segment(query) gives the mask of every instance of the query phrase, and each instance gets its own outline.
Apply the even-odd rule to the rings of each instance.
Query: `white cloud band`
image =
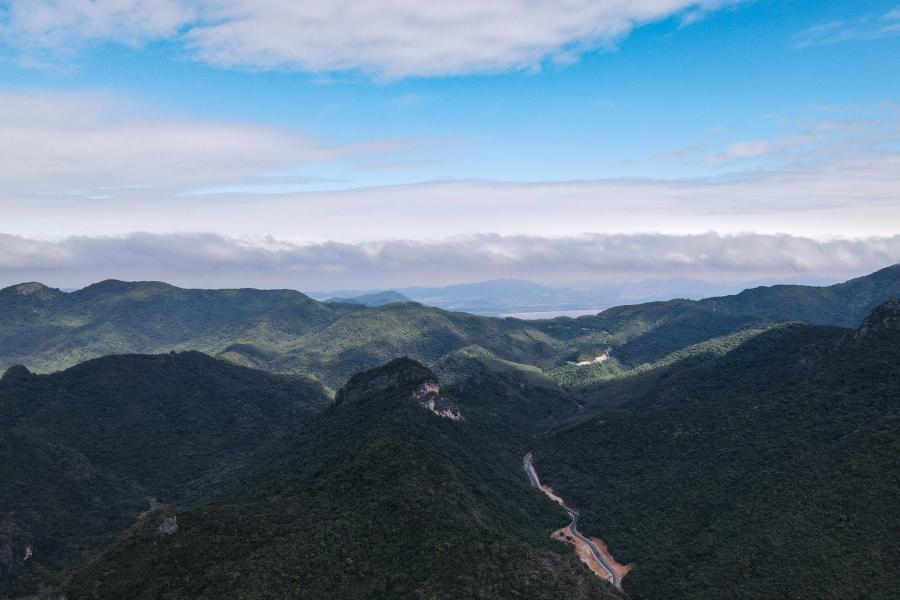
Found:
[[[391,240],[350,244],[333,242],[299,245],[268,239],[247,241],[211,234],[135,234],[115,237],[72,237],[54,243],[0,234],[0,283],[9,284],[35,280],[62,287],[75,287],[106,278],[163,280],[190,287],[283,287],[300,289],[375,288],[444,284],[502,277],[514,277],[559,284],[633,281],[656,278],[690,278],[717,281],[747,281],[771,278],[812,277],[843,277],[869,272],[900,261],[900,235],[891,237],[821,241],[789,235],[726,235],[594,234],[568,237],[502,236],[491,234],[458,237],[435,241]]]
[[[2,36],[25,51],[68,49],[87,42],[112,41],[134,45],[161,39],[180,39],[198,59],[225,67],[285,68],[311,72],[358,70],[388,77],[441,75],[534,68],[546,60],[569,61],[584,51],[612,43],[639,25],[681,13],[690,21],[700,12],[714,9],[737,0],[454,0],[450,1],[384,0],[376,3],[364,0],[75,0],[11,0]]]

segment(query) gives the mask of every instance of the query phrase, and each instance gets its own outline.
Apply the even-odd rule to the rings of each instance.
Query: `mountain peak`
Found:
[[[23,283],[15,286],[15,290],[18,294],[27,296],[44,290],[49,289],[44,284],[37,282],[30,282],[26,283]]]
[[[900,334],[900,300],[890,300],[873,309],[856,331],[855,337],[860,338],[866,338],[881,335],[887,333],[896,334]]]
[[[154,281],[126,281],[114,279],[107,279],[94,283],[78,291],[121,292],[144,288],[161,289],[178,289],[172,285],[164,282]]]
[[[382,366],[356,373],[338,393],[335,405],[353,403],[372,398],[397,398],[409,401],[432,412],[437,415],[455,420],[462,420],[462,415],[453,401],[441,395],[438,379],[431,370],[420,363],[407,357],[401,357]]]
[[[60,293],[57,289],[51,288],[39,282],[26,282],[7,287],[0,291],[0,293],[10,294],[15,296],[36,297],[51,297]]]
[[[336,401],[337,403],[357,401],[362,398],[377,395],[403,393],[408,393],[422,384],[429,381],[437,382],[437,378],[432,371],[420,363],[407,357],[401,357],[381,366],[360,372],[351,377],[339,392]]]
[[[24,365],[18,364],[10,367],[0,377],[0,383],[10,383],[10,382],[23,380],[32,377],[32,374]]]

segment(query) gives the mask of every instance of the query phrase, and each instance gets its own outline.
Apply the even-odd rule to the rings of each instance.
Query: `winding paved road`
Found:
[[[569,515],[572,521],[568,529],[572,535],[585,543],[588,547],[597,563],[608,573],[613,584],[617,589],[622,589],[621,578],[617,571],[611,566],[595,544],[589,539],[581,534],[577,529],[577,524],[579,513],[566,505],[563,500],[562,506]],[[533,457],[530,451],[523,459],[523,467],[526,472],[533,487],[543,492],[539,478],[533,466]]]

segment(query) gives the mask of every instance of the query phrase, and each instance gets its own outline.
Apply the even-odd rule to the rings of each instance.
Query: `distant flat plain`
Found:
[[[527,320],[534,320],[551,319],[559,317],[577,317],[597,314],[606,309],[603,308],[595,308],[591,309],[563,310],[528,312],[523,312],[503,313],[498,316],[506,318],[506,317]]]

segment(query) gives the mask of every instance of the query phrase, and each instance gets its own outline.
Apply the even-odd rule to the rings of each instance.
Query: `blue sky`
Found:
[[[12,0],[0,3],[0,107],[6,111],[7,148],[0,141],[0,231],[21,242],[49,244],[59,252],[72,236],[214,235],[271,252],[280,245],[371,244],[365,256],[381,253],[387,240],[430,244],[438,265],[450,238],[491,235],[565,239],[588,235],[786,235],[813,241],[894,239],[900,222],[900,2],[775,0],[697,2],[678,0],[455,3],[431,9],[391,0],[372,13],[357,0],[343,1],[347,24],[324,9],[292,12],[287,2],[157,0],[143,3],[98,1],[81,11],[74,2]],[[823,264],[779,250],[783,265],[710,267],[701,256],[687,256],[683,275],[739,277],[822,273]],[[873,261],[900,260],[880,242],[878,258],[846,259],[841,273],[869,269]],[[624,277],[617,269],[584,267],[598,277]],[[509,260],[514,243],[502,242],[497,261]],[[362,266],[355,263],[345,268],[347,279],[358,278]],[[533,277],[550,281],[552,268]],[[17,266],[12,278],[32,267]],[[365,265],[377,274],[378,261]]]
[[[804,32],[821,25],[888,13],[897,2],[784,1],[762,0],[708,13],[695,23],[684,25],[679,15],[635,30],[612,48],[586,53],[571,65],[544,65],[540,71],[384,80],[357,73],[311,74],[297,72],[224,69],[190,60],[178,43],[155,41],[135,49],[119,44],[102,44],[42,68],[28,68],[13,60],[4,61],[0,77],[8,87],[112,90],[179,115],[261,123],[292,128],[335,144],[399,136],[433,143],[431,149],[393,161],[375,159],[362,167],[340,171],[321,166],[304,169],[306,174],[344,179],[351,185],[428,180],[438,178],[474,178],[525,181],[636,177],[704,176],[718,170],[689,161],[660,161],[652,157],[696,146],[726,144],[730,140],[768,138],[791,130],[780,118],[796,123],[825,119],[825,107],[864,107],[900,97],[900,35],[799,47]]]

